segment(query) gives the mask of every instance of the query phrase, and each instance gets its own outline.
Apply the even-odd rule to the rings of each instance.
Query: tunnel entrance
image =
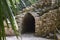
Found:
[[[23,19],[22,28],[22,33],[34,33],[35,31],[35,20],[33,16],[29,13],[25,14],[25,15]]]

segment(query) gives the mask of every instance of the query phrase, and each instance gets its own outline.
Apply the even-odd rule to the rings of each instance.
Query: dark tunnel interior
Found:
[[[33,16],[29,13],[28,13],[24,16],[22,26],[23,24],[22,29],[22,33],[34,33],[35,31],[35,20]]]

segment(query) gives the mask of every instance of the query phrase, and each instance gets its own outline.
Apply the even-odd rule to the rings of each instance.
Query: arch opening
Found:
[[[23,19],[22,26],[22,33],[34,33],[35,31],[35,20],[33,16],[29,13],[25,14],[25,15]]]

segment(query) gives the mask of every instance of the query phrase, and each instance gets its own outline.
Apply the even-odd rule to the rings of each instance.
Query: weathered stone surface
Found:
[[[57,20],[58,18],[57,23],[58,24],[56,24],[59,30],[60,30],[60,8],[59,6],[59,8],[57,16]]]
[[[21,21],[20,23],[22,28],[22,23],[21,23],[24,17],[28,12],[35,18],[35,34],[40,36],[47,36],[48,37],[50,35],[50,33],[53,33],[54,34],[55,31],[57,31],[56,28],[60,29],[60,12],[57,11],[58,8],[56,7],[57,6],[56,0],[54,0],[54,1],[53,0],[41,0],[41,2],[38,2],[38,3],[34,4],[31,7],[33,7],[31,9],[29,7],[23,10],[21,16],[19,16],[19,18],[18,18],[20,20],[21,19]],[[36,16],[34,12],[32,12],[34,10],[36,11],[36,10],[39,11],[42,15],[39,16],[39,14],[36,12],[37,15]],[[51,1],[53,1],[51,5]],[[23,13],[25,13],[24,15]],[[53,3],[53,2],[55,2]],[[53,9],[51,10],[51,9]],[[59,10],[60,11],[60,9]],[[56,4],[55,3],[56,3]],[[47,7],[48,6],[48,7]],[[29,8],[29,9],[28,8]],[[45,12],[46,11],[46,12]],[[37,15],[38,15],[38,16]],[[19,26],[20,26],[20,25]]]
[[[41,26],[37,27],[36,25],[35,30],[36,33],[35,34],[40,36],[44,36],[42,35],[47,36],[48,36],[50,32],[51,33],[54,33],[55,29],[56,31],[57,25],[55,25],[59,23],[57,23],[58,17],[57,19],[57,14],[59,15],[59,13],[57,13],[57,10],[58,9],[53,9],[55,10],[50,10],[50,11],[46,13],[41,16],[40,17],[40,24],[39,25]]]
[[[37,15],[32,14],[34,15],[31,16],[34,16],[35,20],[35,35],[41,36],[45,36],[47,38],[54,37],[54,35],[52,36],[49,34],[52,33],[53,35],[56,30],[57,32],[56,28],[60,29],[60,13],[59,15],[60,11],[59,13],[57,9],[52,9],[54,10],[51,10],[46,13],[45,12],[42,16],[38,16],[37,18],[38,13]],[[17,19],[21,20],[20,21],[21,26],[19,25],[21,27],[22,27],[22,23],[21,23],[24,17],[24,16]],[[33,13],[31,12],[30,12],[31,14]],[[26,14],[27,14],[26,12],[25,16]],[[24,15],[24,14],[23,13],[23,15]],[[21,14],[21,16],[22,16],[22,15]]]
[[[50,33],[54,33],[55,30],[56,30],[57,27],[60,30],[60,8],[59,8],[59,12],[57,13],[57,9],[49,10],[49,11],[47,9],[49,9],[50,7],[47,8],[46,6],[50,5],[49,6],[52,5],[52,8],[54,8],[55,7],[56,0],[54,0],[54,1],[52,0],[53,1],[52,4],[50,4],[51,3],[51,0],[41,0],[40,2],[38,2],[36,4],[34,4],[31,7],[27,7],[26,9],[23,9],[23,10],[21,14],[19,13],[19,15],[16,15],[16,20],[19,27],[19,31],[24,30],[22,29],[22,22],[23,22],[23,19],[25,15],[27,14],[27,12],[30,12],[30,14],[35,18],[35,34],[39,36],[47,36],[48,37],[49,34],[51,36]],[[14,32],[13,32],[12,28],[7,29],[6,27],[5,30],[7,35],[14,35]],[[35,13],[35,12],[32,12],[34,9],[35,11],[42,12],[43,13],[46,9],[48,12],[42,15],[41,15],[40,16],[37,14],[37,12]],[[5,22],[5,26],[7,26]],[[41,9],[43,9],[41,10]],[[43,10],[43,12],[42,11]],[[57,5],[57,4],[56,4]],[[54,7],[53,6],[54,6]]]

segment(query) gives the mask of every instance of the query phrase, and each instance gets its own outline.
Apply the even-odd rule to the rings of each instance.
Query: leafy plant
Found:
[[[3,28],[5,28],[3,23],[4,19],[6,22],[8,18],[12,26],[12,28],[14,31],[14,32],[18,38],[17,26],[18,27],[16,22],[15,17],[11,8],[8,4],[7,0],[0,0],[0,40],[6,40],[5,29]],[[10,2],[14,9],[14,7],[12,0],[10,0]],[[14,10],[14,11],[15,11],[16,10]],[[7,24],[8,24],[8,23],[7,22]]]

